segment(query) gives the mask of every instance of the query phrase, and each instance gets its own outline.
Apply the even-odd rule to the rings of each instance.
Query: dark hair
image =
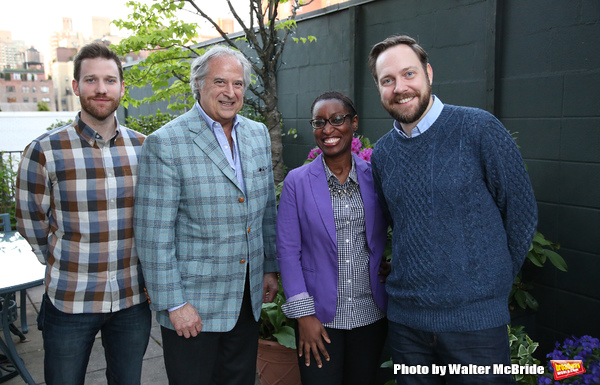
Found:
[[[80,80],[81,66],[82,61],[86,59],[102,58],[109,60],[114,60],[118,68],[119,74],[119,80],[123,82],[123,71],[121,62],[117,55],[106,46],[99,42],[94,42],[84,46],[79,50],[74,59],[74,80],[78,82]]]
[[[427,71],[428,57],[426,52],[412,37],[405,35],[393,35],[378,43],[372,48],[369,55],[368,64],[373,77],[377,84],[377,76],[376,63],[380,54],[391,47],[402,44],[409,46],[416,54],[420,61],[425,71]]]
[[[340,101],[349,112],[353,115],[357,115],[356,108],[355,110],[354,104],[350,98],[342,93],[337,91],[328,91],[319,95],[312,103],[310,112],[313,113],[316,103],[323,100],[330,100],[332,99]]]

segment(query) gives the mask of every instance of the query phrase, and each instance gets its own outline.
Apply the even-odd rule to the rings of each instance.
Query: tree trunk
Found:
[[[270,71],[269,75],[263,78],[264,84],[264,91],[262,98],[265,104],[265,113],[266,125],[270,133],[273,172],[275,184],[280,183],[285,178],[284,164],[282,154],[283,151],[281,123],[281,114],[278,108],[277,87],[276,72]]]

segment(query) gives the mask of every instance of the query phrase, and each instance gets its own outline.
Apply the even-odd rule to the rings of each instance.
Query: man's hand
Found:
[[[202,330],[203,323],[197,311],[190,303],[186,303],[184,306],[173,311],[169,312],[170,320],[179,336],[184,336],[185,338],[196,337]]]
[[[278,284],[277,273],[265,273],[263,280],[263,303],[268,303],[273,302],[278,291]]]
[[[298,349],[300,357],[304,356],[306,366],[310,366],[310,358],[311,352],[315,360],[318,368],[322,367],[321,354],[328,362],[330,358],[323,342],[324,339],[329,345],[331,342],[323,325],[315,316],[312,315],[298,318],[299,344]]]

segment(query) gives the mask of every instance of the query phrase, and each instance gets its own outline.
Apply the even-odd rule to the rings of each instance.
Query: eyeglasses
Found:
[[[326,119],[310,120],[310,123],[314,130],[315,129],[323,129],[328,121],[332,126],[339,126],[343,125],[347,117],[352,117],[355,115],[351,114],[346,114],[344,115],[339,115],[332,118]]]

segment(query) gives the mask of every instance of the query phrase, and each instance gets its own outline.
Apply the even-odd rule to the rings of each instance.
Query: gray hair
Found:
[[[195,99],[200,101],[200,90],[204,85],[205,78],[209,71],[209,64],[211,59],[226,56],[232,56],[238,59],[243,68],[244,93],[246,91],[251,81],[251,64],[245,56],[241,52],[225,46],[218,45],[210,48],[202,55],[193,60],[191,65],[190,86]]]

